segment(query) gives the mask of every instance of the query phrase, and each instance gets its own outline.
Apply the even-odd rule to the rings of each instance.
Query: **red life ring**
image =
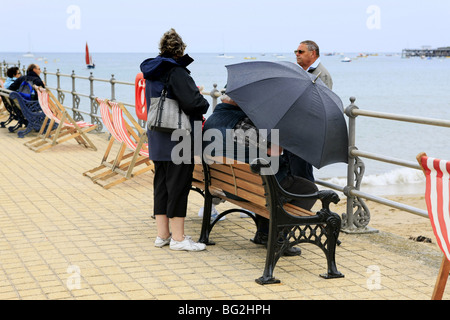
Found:
[[[143,76],[143,73],[138,73],[135,80],[135,104],[136,114],[139,120],[147,121],[147,105],[145,95],[145,80]]]

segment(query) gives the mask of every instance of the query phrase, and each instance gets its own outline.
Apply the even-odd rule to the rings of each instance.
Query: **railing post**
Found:
[[[56,76],[57,83],[57,87],[56,88],[58,101],[62,104],[64,104],[64,100],[65,96],[63,92],[62,91],[60,81],[60,71],[61,70],[57,69]]]
[[[220,91],[218,90],[217,89],[217,84],[213,84],[213,88],[211,92],[210,93],[210,97],[211,97],[213,102],[212,105],[213,109],[212,107],[213,112],[217,104],[217,100],[216,93]]]
[[[90,96],[89,94],[90,102],[90,107],[91,123],[94,123],[94,119],[93,114],[95,114],[97,110],[96,109],[94,104],[95,100],[94,91],[94,81],[93,72],[90,72],[89,80],[90,84]]]
[[[71,92],[72,96],[72,105],[73,115],[75,118],[75,111],[76,107],[75,96],[76,92],[75,83],[76,83],[75,78],[75,73],[73,69],[72,71],[71,77],[72,81],[72,88]]]
[[[370,211],[361,198],[355,197],[352,193],[353,189],[359,191],[365,169],[364,162],[358,157],[353,155],[352,151],[357,149],[356,146],[356,117],[352,111],[359,108],[355,104],[356,98],[352,97],[350,99],[351,104],[346,108],[345,113],[349,118],[349,142],[347,176],[347,185],[344,189],[344,193],[347,197],[347,205],[346,212],[343,216],[342,225],[342,231],[349,233],[364,233],[375,232],[377,231],[368,227],[370,220]],[[356,212],[354,212],[354,208],[356,208]]]
[[[43,81],[46,86],[47,84],[47,71],[45,66],[43,71],[44,77],[44,81]]]
[[[114,78],[114,74],[112,74],[111,77],[110,81],[111,85],[111,101],[115,101],[115,81],[116,79]]]
[[[73,69],[72,71],[71,77],[72,79],[72,93],[71,91],[72,97],[72,103],[73,117],[75,121],[80,121],[84,120],[83,117],[79,111],[80,97],[77,95],[75,83],[76,83],[75,73]]]

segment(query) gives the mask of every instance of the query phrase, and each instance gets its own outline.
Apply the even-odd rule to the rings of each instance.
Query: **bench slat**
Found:
[[[245,189],[257,194],[264,194],[264,188],[262,185],[262,181],[260,178],[258,183],[255,183],[244,178],[238,177],[240,176],[234,176],[221,172],[215,171],[211,171],[211,177],[218,180],[225,182],[234,186],[236,183],[239,189],[240,188]]]
[[[262,184],[262,180],[260,176],[252,172],[249,164],[236,164],[231,166],[228,164],[210,164],[211,183],[210,192],[216,196],[241,207],[245,209],[256,213],[267,218],[269,217],[269,213],[266,208],[265,190]],[[288,203],[284,205],[284,209],[289,213],[296,216],[312,216],[316,214]],[[193,185],[204,190],[204,177],[202,165],[196,165],[194,169],[193,178],[199,181],[193,181]],[[248,202],[230,199],[223,195],[223,191],[233,194],[249,201]]]

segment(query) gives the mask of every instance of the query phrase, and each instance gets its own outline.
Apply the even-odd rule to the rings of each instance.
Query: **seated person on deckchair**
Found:
[[[204,125],[204,134],[209,129],[213,129],[220,130],[224,139],[222,150],[214,150],[216,155],[219,154],[223,155],[232,154],[236,157],[237,144],[244,144],[246,150],[245,159],[237,159],[250,164],[255,159],[251,159],[251,152],[248,152],[249,146],[261,148],[268,148],[264,151],[270,156],[276,156],[281,153],[278,147],[274,145],[270,146],[260,142],[264,138],[255,134],[242,134],[249,129],[253,129],[253,132],[259,132],[239,106],[226,94],[221,97],[222,102],[216,106],[213,113],[206,121]],[[288,157],[281,155],[279,158],[279,169],[275,175],[282,188],[289,192],[297,194],[311,194],[318,191],[317,186],[309,180],[304,178],[292,175],[289,169]],[[256,214],[257,227],[257,231],[252,241],[257,244],[261,244],[266,245],[268,240],[269,224],[269,220]],[[312,199],[305,199],[303,200],[296,200],[291,203],[307,210],[311,209],[316,200]],[[301,254],[301,250],[295,246],[285,252],[285,255],[292,256]],[[234,195],[227,194],[228,197],[238,200],[246,201]],[[204,141],[203,150],[212,142]]]

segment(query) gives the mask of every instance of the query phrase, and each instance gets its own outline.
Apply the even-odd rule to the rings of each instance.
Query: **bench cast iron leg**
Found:
[[[326,279],[341,278],[345,276],[337,270],[335,259],[336,246],[337,246],[339,240],[338,239],[341,227],[341,218],[335,213],[327,211],[328,216],[326,222],[327,245],[326,256],[327,254],[328,274],[321,274],[320,276]]]
[[[209,236],[211,229],[211,218],[212,202],[212,198],[210,194],[206,192],[205,191],[205,196],[204,207],[203,216],[202,227],[199,242],[208,245],[215,245],[215,243],[209,240]]]

